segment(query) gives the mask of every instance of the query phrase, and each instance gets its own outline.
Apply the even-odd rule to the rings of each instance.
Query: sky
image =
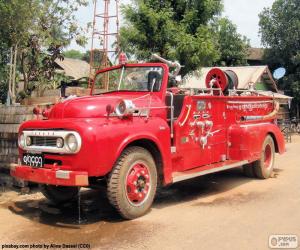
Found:
[[[246,36],[250,41],[251,47],[262,47],[260,40],[259,33],[259,21],[258,14],[266,7],[271,7],[275,0],[223,0],[224,8],[223,16],[227,16],[237,27],[239,33]],[[93,11],[92,0],[91,0],[89,6],[80,8],[77,14],[77,18],[81,26],[85,26],[89,22],[93,21]],[[85,48],[79,47],[73,41],[71,45],[68,49],[75,49],[83,51],[90,49],[90,41]],[[126,4],[130,3],[130,0],[120,0],[120,4]],[[111,0],[111,6],[115,1]],[[98,0],[99,4],[102,1]],[[122,19],[121,24],[122,26]]]

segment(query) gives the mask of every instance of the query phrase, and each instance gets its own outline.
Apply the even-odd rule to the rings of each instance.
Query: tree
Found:
[[[70,50],[63,52],[64,57],[69,58],[78,59],[82,60],[85,54],[77,50],[71,49],[73,50]]]
[[[136,59],[141,60],[149,59],[152,53],[157,53],[166,58],[174,60],[177,59],[184,67],[181,73],[186,74],[204,65],[211,65],[219,59],[218,43],[213,28],[209,23],[220,14],[222,7],[221,0],[205,0],[201,1],[193,0],[169,0],[165,1],[155,0],[135,0],[132,5],[122,6],[122,11],[127,24],[121,28],[121,48],[129,54],[133,54]]]
[[[0,42],[4,43],[9,47],[13,48],[14,54],[18,54],[18,66],[23,75],[25,89],[28,89],[29,82],[33,80],[50,79],[53,75],[53,65],[56,58],[61,58],[61,49],[65,46],[69,44],[72,39],[76,39],[78,44],[84,44],[85,40],[82,35],[81,29],[76,22],[75,12],[79,6],[87,3],[87,0],[0,0],[0,14],[1,18],[0,27]]]
[[[287,69],[287,73],[286,77],[279,81],[280,88],[288,92],[288,94],[294,96],[294,107],[296,107],[298,119],[299,117],[300,85],[300,10],[300,2],[297,0],[276,0],[271,8],[265,8],[259,16],[260,20],[259,24],[260,28],[261,37],[263,45],[267,47],[265,55],[266,60],[273,70],[278,67],[284,67]]]
[[[8,55],[9,53],[9,48],[6,43],[5,43],[0,40],[0,103],[5,103],[7,99],[8,85],[8,67],[7,65],[9,61]]]
[[[216,29],[218,36],[219,46],[219,50],[221,54],[219,61],[216,62],[216,65],[230,66],[247,65],[247,59],[249,46],[249,40],[244,36],[243,36],[237,32],[237,27],[227,18],[222,18],[216,21]]]
[[[237,32],[236,26],[231,23],[227,18],[220,18],[220,14],[222,10],[221,0],[169,0],[165,1],[155,0],[135,0],[132,5],[121,6],[127,24],[121,28],[121,48],[128,54],[139,60],[149,60],[152,53],[157,53],[166,58],[173,60],[178,60],[184,67],[181,72],[184,75],[202,66],[223,65],[228,66],[246,64],[247,50],[249,46],[248,40]]]
[[[95,49],[93,52],[93,59],[94,63],[93,66],[96,67],[101,67],[103,65],[104,61],[104,54],[101,50]],[[91,50],[90,52],[89,50],[85,52],[82,59],[87,62],[90,63],[91,57]],[[110,60],[108,58],[108,62],[110,65],[112,64]]]

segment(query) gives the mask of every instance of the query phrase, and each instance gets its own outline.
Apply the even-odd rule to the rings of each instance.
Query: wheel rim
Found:
[[[138,163],[134,163],[130,168],[126,176],[126,195],[129,202],[130,203],[135,206],[139,206],[143,204],[147,199],[149,195],[151,186],[150,172],[146,164],[139,162]]]
[[[270,145],[268,144],[267,144],[264,151],[264,165],[266,168],[270,168],[268,167],[272,166],[272,160],[273,162],[272,153],[272,149]]]

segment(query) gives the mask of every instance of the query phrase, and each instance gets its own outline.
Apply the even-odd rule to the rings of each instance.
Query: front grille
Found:
[[[31,146],[41,146],[56,147],[56,142],[57,138],[55,137],[44,137],[32,136],[31,139],[32,141]]]
[[[80,136],[78,132],[74,131],[58,130],[24,130],[23,132],[24,138],[23,145],[19,145],[24,151],[35,152],[51,153],[68,154],[74,154],[78,153],[81,147],[82,141]],[[74,135],[77,141],[78,145],[77,150],[73,152],[65,144],[61,147],[57,147],[56,142],[58,138],[62,139],[61,143],[64,143],[70,135]]]

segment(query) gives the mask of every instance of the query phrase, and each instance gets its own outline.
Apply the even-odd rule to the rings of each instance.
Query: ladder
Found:
[[[120,51],[119,46],[119,0],[94,0],[94,10],[92,28],[91,46],[90,55],[90,65],[89,80],[88,87],[91,88],[92,86],[94,76],[97,71],[104,68],[108,67],[111,63],[110,59],[114,55],[118,55]],[[108,79],[105,80],[105,89],[109,88],[108,87]],[[111,1],[115,3],[111,5]]]

